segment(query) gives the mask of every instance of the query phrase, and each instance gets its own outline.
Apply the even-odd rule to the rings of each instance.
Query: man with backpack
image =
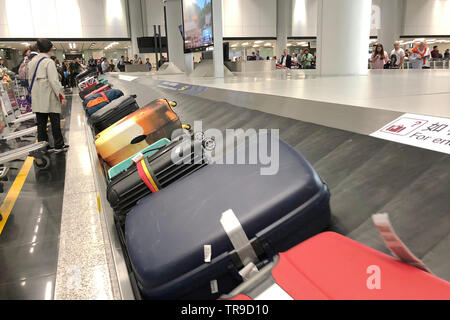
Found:
[[[61,107],[65,107],[67,100],[62,96],[63,89],[60,83],[56,66],[54,62],[50,57],[53,56],[53,43],[47,39],[37,39],[37,45],[40,53],[29,63],[29,90],[32,100],[32,111],[36,114],[38,141],[48,141],[47,128],[47,122],[50,117],[52,133],[54,141],[54,152],[57,153],[68,150],[68,145],[65,144],[60,125],[60,119]]]

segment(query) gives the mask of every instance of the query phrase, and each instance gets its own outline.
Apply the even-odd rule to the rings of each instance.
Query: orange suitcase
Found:
[[[111,167],[134,155],[148,146],[163,138],[171,139],[172,132],[177,129],[181,129],[182,125],[177,114],[173,111],[172,107],[176,106],[176,102],[170,102],[163,99],[158,99],[151,102],[147,105],[124,118],[98,134],[95,138],[95,145],[98,153],[103,160]]]

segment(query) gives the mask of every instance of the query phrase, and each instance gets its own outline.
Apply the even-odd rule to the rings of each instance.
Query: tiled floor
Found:
[[[32,167],[13,209],[0,236],[0,299],[53,299],[59,243],[61,216],[63,197],[66,154],[51,154],[51,165],[49,169],[39,171]],[[10,169],[8,180],[5,184],[5,191],[1,196],[2,202],[24,161],[13,161],[8,165],[17,169]],[[63,109],[64,121],[63,131],[67,142],[70,119],[70,101],[67,108]]]
[[[72,109],[71,128],[69,136],[70,148],[67,154],[67,168],[65,177],[64,202],[62,207],[61,236],[59,240],[59,252],[55,292],[55,299],[62,300],[78,300],[113,299],[113,294],[105,250],[105,246],[99,212],[97,204],[97,188],[95,182],[91,157],[87,141],[88,135],[86,120],[79,96],[74,98]]]

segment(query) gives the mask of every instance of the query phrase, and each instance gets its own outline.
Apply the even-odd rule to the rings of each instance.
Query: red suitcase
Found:
[[[433,300],[450,300],[450,283],[431,274],[403,262],[393,257],[368,247],[336,233],[330,232],[325,232],[311,238],[291,249],[279,255],[272,264],[263,268],[252,278],[223,298],[235,300],[270,300],[283,299],[306,300]]]

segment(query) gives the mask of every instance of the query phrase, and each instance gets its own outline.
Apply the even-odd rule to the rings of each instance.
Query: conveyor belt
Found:
[[[137,94],[138,105],[142,106],[155,98],[166,98],[178,102],[177,112],[184,123],[192,123],[196,120],[203,120],[203,129],[214,128],[222,130],[229,128],[253,128],[257,129],[270,128],[280,128],[280,138],[293,146],[307,158],[331,188],[331,203],[333,219],[333,230],[383,252],[388,252],[375,230],[370,217],[375,212],[388,212],[399,235],[416,255],[424,260],[433,272],[446,280],[450,280],[450,199],[447,194],[450,189],[450,156],[444,154],[404,145],[354,133],[326,127],[238,107],[224,102],[217,102],[164,89],[155,88],[151,79],[143,77],[130,82],[107,77],[114,87],[123,90],[125,94]]]

